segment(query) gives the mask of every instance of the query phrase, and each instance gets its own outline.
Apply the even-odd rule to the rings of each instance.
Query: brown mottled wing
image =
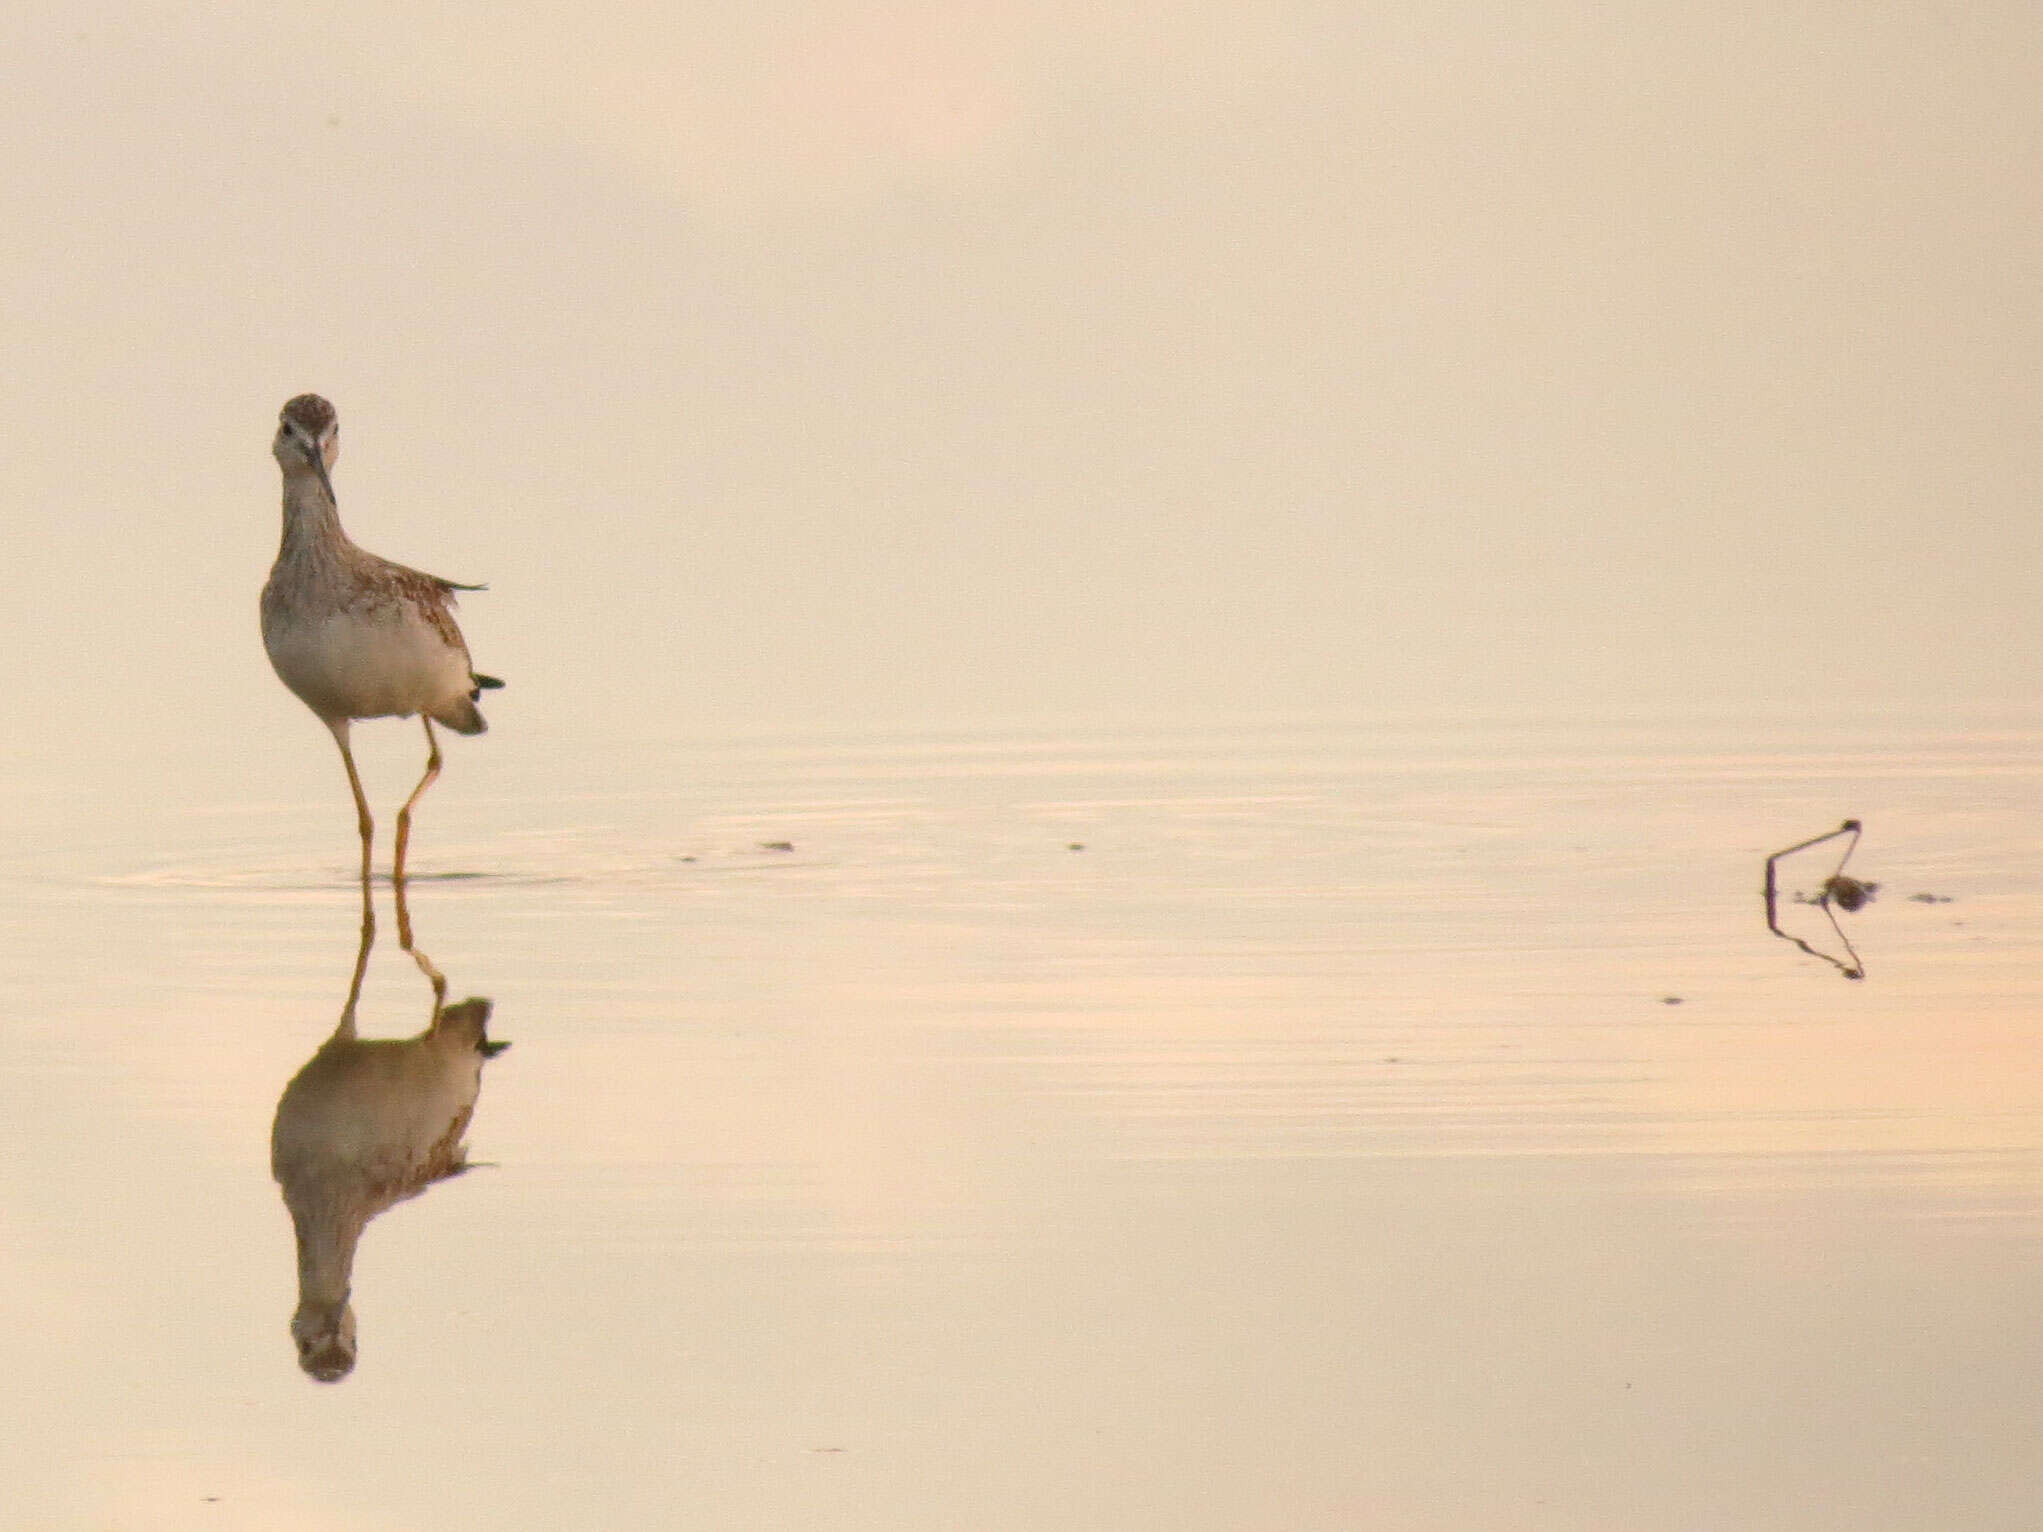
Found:
[[[467,584],[446,579],[393,563],[387,566],[393,570],[412,579],[434,586],[445,592],[466,591],[482,591],[488,589],[487,584]]]
[[[410,603],[431,623],[438,635],[450,646],[466,654],[466,646],[452,615],[455,591],[478,589],[482,587],[466,586],[383,560],[381,571],[383,586],[396,598]]]

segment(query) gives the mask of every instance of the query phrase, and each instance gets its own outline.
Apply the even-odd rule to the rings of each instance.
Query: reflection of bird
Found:
[[[351,720],[421,714],[430,750],[426,771],[398,815],[394,875],[401,879],[413,805],[439,774],[441,757],[432,726],[435,720],[462,734],[480,734],[488,727],[475,704],[481,690],[503,684],[473,671],[465,643],[453,617],[454,591],[475,589],[386,561],[353,545],[340,525],[329,471],[337,458],[337,414],[326,400],[307,393],[285,403],[272,449],[283,474],[283,529],[280,549],[261,597],[261,624],[266,651],[279,677],[332,732],[342,754],[358,813],[363,882],[368,881],[373,823],[349,747]]]
[[[290,1326],[303,1370],[321,1381],[337,1381],[354,1367],[356,1320],[348,1299],[356,1245],[368,1221],[389,1207],[466,1168],[464,1134],[478,1097],[482,1063],[508,1046],[485,1035],[492,1002],[479,997],[436,1008],[428,1029],[411,1039],[361,1040],[356,1036],[355,1007],[372,937],[366,928],[349,997],[336,1030],[289,1083],[279,1102],[272,1130],[272,1171],[293,1220],[298,1253],[299,1301]]]

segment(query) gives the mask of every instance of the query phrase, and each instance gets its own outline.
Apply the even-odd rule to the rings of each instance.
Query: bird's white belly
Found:
[[[330,1174],[344,1170],[373,1171],[396,1180],[426,1163],[432,1150],[447,1137],[449,1128],[472,1112],[479,1092],[482,1057],[476,1052],[455,1053],[421,1038],[328,1044],[291,1082],[278,1106],[272,1132],[272,1165],[279,1170],[314,1163]]]
[[[287,687],[323,719],[405,716],[431,710],[470,690],[473,684],[465,655],[445,643],[429,626],[399,618],[400,607],[374,612],[338,613],[313,622],[280,624],[263,635],[272,665]]]

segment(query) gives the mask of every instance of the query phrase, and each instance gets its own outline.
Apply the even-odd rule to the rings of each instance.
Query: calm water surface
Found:
[[[286,1328],[296,1296],[291,1227],[267,1168],[277,1096],[336,1023],[357,951],[351,817],[337,762],[314,726],[274,747],[276,796],[227,759],[131,796],[31,780],[0,784],[16,848],[0,864],[7,1319],[0,1493],[23,1528],[1415,1528],[2030,1528],[2043,1468],[2030,1407],[2043,1356],[2036,1276],[2043,1253],[2043,719],[1251,728],[533,747],[510,731],[457,744],[421,819],[411,903],[420,946],[516,1046],[488,1065],[468,1141],[480,1167],[373,1221],[353,1272],[360,1364],[334,1386],[301,1375]],[[1758,896],[1764,854],[1851,816],[1868,824],[1852,869],[1882,889],[1846,926],[1870,973],[1858,984],[1765,934]],[[432,1010],[382,890],[359,1022],[367,1035],[413,1034]],[[376,798],[402,796],[413,736],[388,725]],[[1833,864],[1819,851],[1785,869],[1788,888],[1813,890]],[[1817,910],[1789,907],[1803,935],[1828,938]]]

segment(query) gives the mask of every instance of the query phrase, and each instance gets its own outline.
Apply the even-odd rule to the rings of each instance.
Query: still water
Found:
[[[453,1001],[494,1002],[467,1139],[471,1168],[368,1222],[351,1271],[359,1357],[342,1382],[307,1378],[290,1335],[299,1266],[269,1157],[278,1098],[340,1021],[358,955],[352,816],[331,747],[308,725],[277,802],[222,763],[138,803],[29,782],[10,790],[15,850],[0,863],[0,1143],[5,1149],[4,1524],[65,1529],[478,1527],[1394,1529],[2031,1528],[2038,1514],[2043,1232],[2043,719],[1333,725],[626,743],[542,756],[507,730],[454,748],[414,839],[411,918]],[[1844,926],[1869,970],[1859,984],[1766,934],[1759,897],[1765,855],[1852,815],[1867,823],[1851,869],[1881,888]],[[411,1037],[435,1015],[429,974],[400,948],[387,885],[355,1015],[362,1037]],[[406,786],[412,735],[388,724],[384,813]],[[1833,846],[1783,866],[1785,888],[1815,891]],[[1821,911],[1789,904],[1783,920],[1820,945]]]

